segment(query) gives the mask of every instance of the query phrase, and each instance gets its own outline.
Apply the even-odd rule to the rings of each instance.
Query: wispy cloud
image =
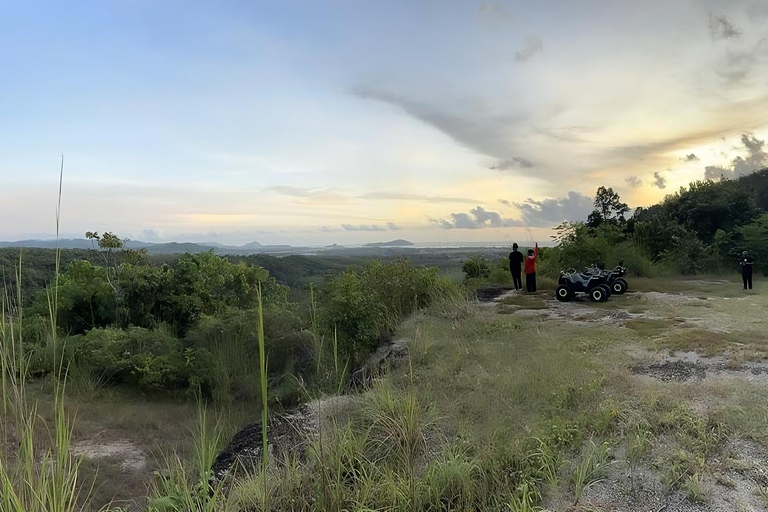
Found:
[[[641,187],[643,183],[641,179],[636,176],[630,176],[625,179],[628,186],[632,188],[636,188]]]
[[[681,161],[688,162],[696,162],[700,161],[699,157],[693,153],[691,153],[680,159]]]
[[[379,101],[399,107],[409,115],[441,131],[459,143],[482,154],[504,160],[513,157],[509,153],[514,149],[510,147],[510,135],[516,127],[525,121],[529,115],[523,113],[509,114],[495,107],[473,105],[469,109],[470,102],[454,102],[449,105],[434,101],[423,101],[401,94],[376,87],[360,85],[351,90],[352,94],[363,99]]]
[[[529,169],[535,167],[535,164],[531,161],[527,159],[520,157],[513,157],[510,159],[502,160],[488,168],[494,170],[503,171],[515,169]]]
[[[278,194],[291,197],[318,200],[332,202],[345,201],[349,200],[349,197],[335,189],[325,188],[308,188],[286,185],[277,185],[264,188],[263,192]]]
[[[519,62],[525,62],[527,61],[536,55],[543,52],[544,47],[541,39],[536,36],[532,36],[527,39],[525,46],[520,50],[515,53],[515,59]]]
[[[348,231],[387,231],[386,227],[379,225],[362,225],[342,224],[341,226],[343,230]]]
[[[392,230],[398,230],[402,229],[393,222],[389,222],[384,225],[369,224],[365,224],[355,225],[346,223],[341,225],[342,229],[346,231],[373,231],[378,232]]]
[[[499,203],[508,207],[512,207],[512,203],[509,201],[505,199],[498,199],[498,201]]]
[[[660,189],[665,189],[667,185],[667,179],[658,171],[654,173],[654,180],[652,184],[654,186]]]
[[[428,195],[400,192],[373,192],[364,194],[357,197],[361,199],[372,200],[416,201],[416,202],[437,204],[442,203],[461,203],[476,204],[479,202],[477,199],[436,195]]]
[[[717,41],[738,38],[743,34],[742,30],[735,26],[727,16],[710,13],[709,22],[710,33],[713,41]]]

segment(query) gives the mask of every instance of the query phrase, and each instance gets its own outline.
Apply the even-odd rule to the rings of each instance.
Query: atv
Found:
[[[622,277],[626,275],[627,268],[623,266],[623,259],[613,270],[603,270],[594,265],[585,270],[585,274],[600,276],[606,278],[606,284],[611,288],[611,292],[620,295],[626,292],[629,283]]]
[[[607,283],[606,277],[601,275],[594,275],[578,273],[573,269],[561,271],[555,294],[557,300],[563,302],[571,300],[578,293],[584,293],[589,295],[591,300],[595,302],[606,302],[612,293]]]

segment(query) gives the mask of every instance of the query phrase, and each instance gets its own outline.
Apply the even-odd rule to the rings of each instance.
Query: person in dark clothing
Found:
[[[753,267],[754,259],[750,256],[749,256],[747,251],[743,251],[740,259],[740,263],[742,275],[744,290],[752,289],[752,283]]]
[[[534,250],[529,249],[527,253],[527,257],[525,260],[525,266],[524,270],[526,275],[526,288],[527,292],[536,292],[536,261],[538,257],[539,249],[536,242]]]
[[[524,258],[523,254],[518,249],[518,244],[513,242],[513,251],[509,255],[509,268],[513,281],[514,289],[518,292],[522,287],[522,282],[521,275]]]

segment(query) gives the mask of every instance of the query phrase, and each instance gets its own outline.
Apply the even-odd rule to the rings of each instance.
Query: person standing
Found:
[[[527,258],[525,260],[526,288],[527,292],[536,292],[536,262],[538,257],[539,249],[537,243],[535,245],[535,249],[529,249]]]
[[[513,251],[509,255],[509,269],[512,276],[514,289],[518,292],[522,287],[522,282],[521,275],[524,258],[523,254],[518,249],[518,244],[513,242]]]
[[[740,261],[744,290],[752,289],[752,283],[753,267],[754,259],[749,255],[747,251],[743,251],[741,255]]]

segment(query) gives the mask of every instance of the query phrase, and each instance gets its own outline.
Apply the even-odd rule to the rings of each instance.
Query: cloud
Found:
[[[542,41],[539,37],[535,36],[530,36],[527,40],[526,45],[520,50],[515,53],[515,58],[517,62],[525,62],[527,61],[536,55],[543,52],[543,45]]]
[[[512,207],[512,205],[510,202],[510,201],[503,199],[498,199],[498,201],[499,203],[508,207]]]
[[[402,229],[393,222],[389,222],[385,225],[369,224],[352,225],[354,224],[342,224],[341,226],[344,231],[365,231],[378,232],[390,230],[398,230]],[[327,231],[331,231],[324,227],[320,230]]]
[[[564,221],[584,220],[593,211],[593,199],[575,191],[570,191],[566,197],[557,199],[547,199],[540,201],[528,200],[522,203],[515,203],[515,206],[521,210],[521,219],[522,225],[533,227],[543,227],[554,226]]]
[[[512,15],[508,9],[500,2],[482,2],[478,7],[478,14],[482,17],[486,17],[493,20],[508,20],[512,18]]]
[[[681,161],[688,162],[697,162],[700,160],[698,156],[693,153],[691,153],[680,159]]]
[[[343,230],[348,231],[386,231],[387,229],[386,227],[378,225],[362,225],[342,224],[341,226]]]
[[[358,85],[349,92],[362,99],[380,101],[400,108],[412,117],[432,126],[464,146],[485,155],[503,160],[512,157],[510,143],[515,133],[515,129],[528,120],[529,114],[518,113],[513,115],[507,114],[499,114],[499,109],[477,104],[471,101],[451,103],[449,108],[436,106],[429,102],[419,101],[398,93],[379,89],[374,86]]]
[[[636,176],[629,176],[625,180],[629,187],[634,188],[640,187],[643,183],[641,179]]]
[[[264,188],[262,192],[274,193],[286,196],[299,198],[320,200],[336,202],[341,201],[345,201],[349,199],[348,197],[334,189],[322,188],[306,188],[287,185],[277,185]]]
[[[511,219],[504,219],[499,212],[485,210],[482,206],[478,206],[467,213],[450,213],[451,220],[440,219],[431,221],[441,228],[446,229],[477,229],[491,227],[512,227],[521,226],[518,220]]]
[[[416,201],[426,203],[461,203],[476,204],[479,202],[477,199],[445,196],[434,196],[410,193],[390,192],[371,192],[357,197],[361,199],[374,200],[394,200],[398,201],[407,200]]]
[[[547,199],[540,201],[529,199],[521,203],[513,203],[521,212],[520,219],[505,218],[498,212],[490,211],[478,206],[467,213],[450,213],[450,220],[440,219],[430,221],[435,225],[444,229],[476,229],[494,227],[550,227],[555,226],[566,220],[584,220],[593,209],[593,199],[571,190],[566,197],[557,199]],[[499,200],[503,204],[510,205],[509,201]]]
[[[707,166],[704,173],[705,179],[717,180],[722,178],[729,179],[733,179],[744,176],[768,166],[768,153],[764,150],[765,141],[758,139],[751,133],[746,133],[741,135],[741,142],[747,154],[746,157],[738,156],[731,161],[730,168],[719,166]]]
[[[654,173],[654,177],[655,179],[652,185],[660,189],[665,189],[667,184],[666,178],[658,171]]]
[[[710,33],[713,41],[717,41],[722,40],[738,38],[742,35],[742,30],[734,25],[726,15],[718,15],[710,13],[709,22]]]
[[[764,38],[755,43],[751,48],[745,49],[727,49],[723,61],[716,65],[716,72],[723,77],[732,82],[737,82],[743,79],[749,74],[752,69],[768,60],[768,43],[768,39]]]
[[[156,241],[162,239],[162,233],[155,229],[146,229],[142,230],[142,236],[144,241]]]
[[[492,170],[504,171],[514,169],[529,169],[535,167],[535,164],[531,161],[527,159],[520,157],[511,157],[513,158],[500,161],[488,168]]]
[[[723,167],[715,166],[705,166],[705,179],[710,180],[716,181],[725,178],[727,175],[732,177],[733,171]]]

